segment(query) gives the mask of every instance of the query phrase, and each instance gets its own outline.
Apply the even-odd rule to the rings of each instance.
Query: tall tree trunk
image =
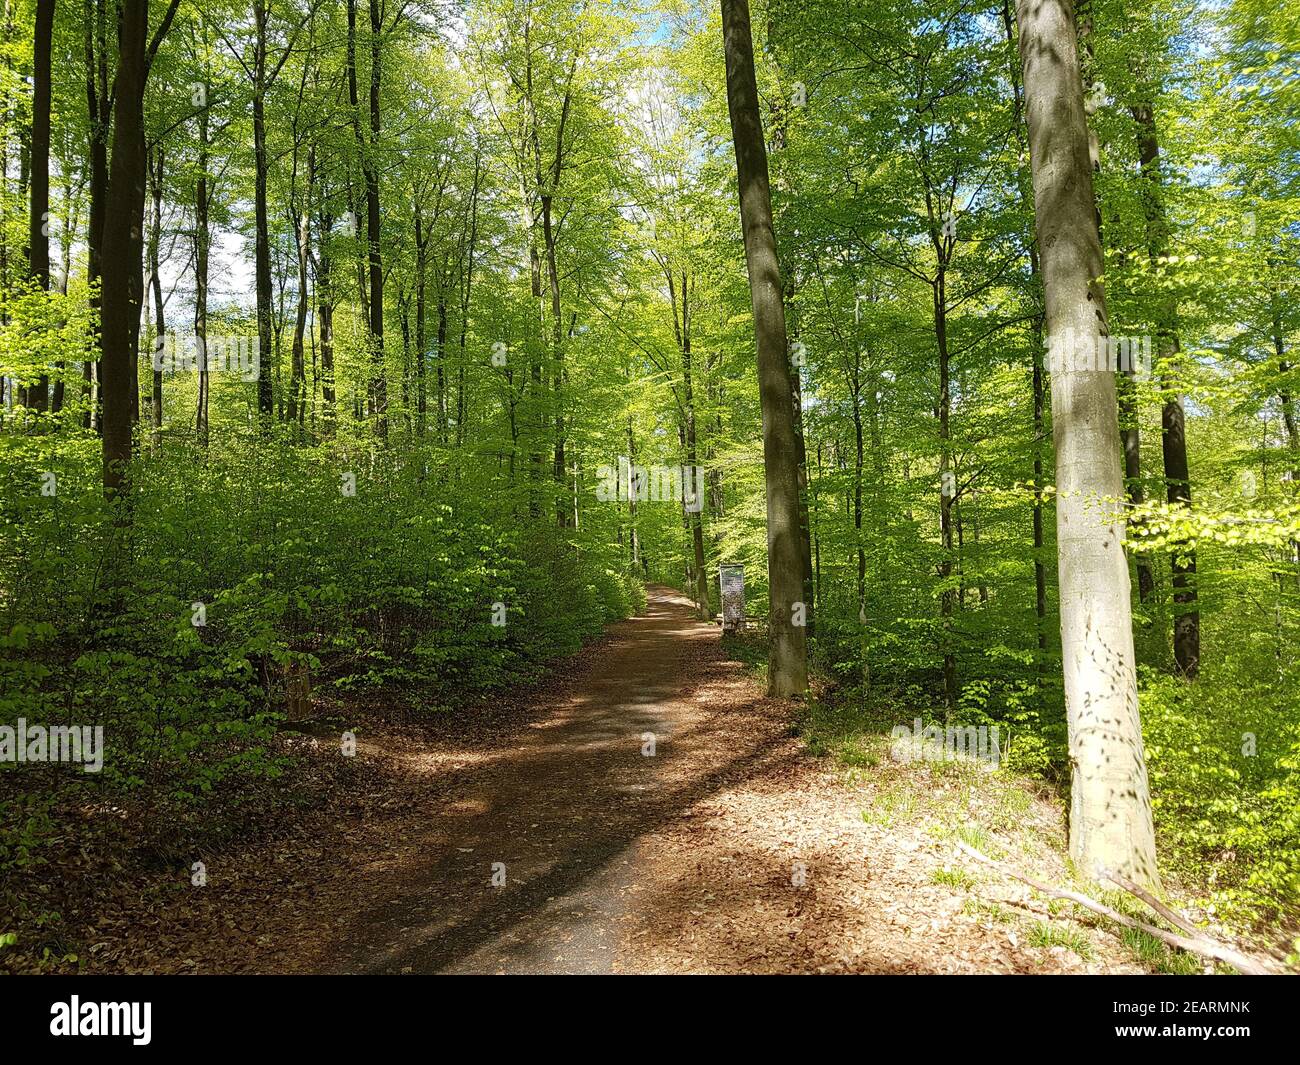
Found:
[[[564,385],[564,334],[562,321],[561,296],[556,239],[552,216],[553,196],[544,192],[541,196],[543,230],[551,322],[552,367],[555,410],[554,475],[557,486],[557,519],[560,527],[570,524],[570,507],[566,499]]]
[[[1119,416],[1126,488],[1128,501],[1135,508],[1143,505],[1145,501],[1145,491],[1142,483],[1140,434],[1135,369],[1125,366],[1121,371],[1118,383]],[[1150,563],[1145,556],[1139,553],[1135,562],[1137,572],[1140,602],[1147,603],[1153,598],[1155,589],[1154,575]]]
[[[357,67],[356,36],[357,0],[347,0],[346,7],[347,22],[345,48],[346,54],[345,62],[348,87],[349,113],[358,155],[364,161],[367,151],[361,120]],[[356,259],[359,301],[367,331],[370,327],[370,318],[366,255],[357,255]],[[348,237],[355,237],[360,223],[359,205],[353,180],[350,174],[347,183],[348,221],[346,229]]]
[[[1291,479],[1293,490],[1300,481],[1300,430],[1298,426],[1293,395],[1285,382],[1291,368],[1288,358],[1282,321],[1282,294],[1275,289],[1271,296],[1270,307],[1271,334],[1278,366],[1278,373],[1283,382],[1278,392],[1284,428],[1286,432],[1288,448],[1291,454]]]
[[[1158,342],[1157,359],[1162,360],[1161,387],[1164,397],[1162,405],[1162,452],[1168,504],[1190,508],[1191,496],[1185,429],[1185,412],[1166,361],[1179,355],[1180,345],[1177,328],[1177,307],[1173,297],[1161,297],[1157,318]],[[1137,128],[1138,151],[1143,179],[1148,256],[1152,267],[1158,270],[1168,251],[1168,227],[1164,208],[1159,145],[1152,104],[1143,101],[1130,109]],[[1200,648],[1196,582],[1196,551],[1190,544],[1177,546],[1171,559],[1174,608],[1174,653],[1177,670],[1191,680],[1199,673]]]
[[[10,44],[15,32],[12,6],[12,0],[0,0],[0,62],[6,75],[7,84],[13,84],[13,62]],[[8,129],[13,122],[16,109],[13,104],[12,91],[6,94],[5,105],[0,114],[0,188],[7,193],[9,166],[9,144]],[[5,227],[0,226],[0,291],[8,292],[10,283],[9,270],[9,245]],[[5,391],[6,378],[0,373],[0,420],[7,407]],[[0,325],[8,325],[9,315],[4,305],[0,305]]]
[[[470,301],[474,269],[478,229],[478,201],[481,176],[481,149],[476,146],[475,161],[475,170],[471,194],[469,234],[464,272],[464,282],[461,294],[457,378],[457,412],[456,443],[458,447],[464,444],[466,428],[465,360]]]
[[[254,0],[255,39],[254,43],[253,98],[255,243],[255,293],[259,359],[257,378],[258,410],[268,428],[274,413],[274,391],[272,377],[272,284],[268,213],[268,182],[269,166],[266,135],[265,110],[269,7],[268,0]]]
[[[701,478],[697,478],[696,473],[699,461],[692,346],[691,285],[689,272],[681,271],[681,312],[678,336],[682,359],[683,389],[684,438],[686,463],[683,479],[683,491],[692,542],[693,564],[691,570],[698,615],[703,621],[711,618],[709,607],[709,586],[704,546],[702,513],[705,499],[705,487]],[[688,485],[692,496],[686,496]]]
[[[414,236],[416,251],[416,295],[415,336],[417,432],[420,436],[425,435],[427,414],[426,349],[427,234],[423,227],[421,206],[417,198],[414,204]]]
[[[28,237],[29,267],[33,277],[42,289],[48,290],[50,279],[48,225],[51,88],[51,55],[55,0],[36,0],[33,58],[33,82],[29,232]],[[42,373],[28,391],[28,408],[43,412],[47,410],[49,397],[49,374]]]
[[[87,239],[87,269],[93,330],[83,370],[82,396],[84,400],[83,427],[102,433],[102,384],[99,361],[102,344],[100,338],[100,288],[104,224],[107,202],[109,125],[111,120],[107,72],[107,40],[105,0],[83,0],[83,17],[86,87],[88,107],[89,204]]]
[[[138,342],[139,302],[142,295],[143,216],[145,196],[146,156],[143,122],[143,98],[148,75],[147,41],[149,0],[122,0],[120,7],[118,65],[114,88],[113,149],[106,196],[114,209],[105,213],[103,259],[114,266],[102,277],[103,481],[106,497],[118,505],[118,522],[130,524],[128,474],[132,453],[132,394]]]
[[[446,351],[449,325],[447,300],[443,281],[440,274],[437,290],[437,359],[436,369],[437,415],[439,441],[445,445],[448,440],[447,373]]]
[[[636,444],[632,415],[627,416],[626,430],[629,470],[628,512],[629,532],[629,559],[633,575],[642,565],[642,561],[637,516],[637,494],[632,488],[631,469],[635,467],[637,457]]]
[[[387,400],[384,347],[384,280],[381,247],[381,214],[378,169],[374,154],[377,148],[380,130],[381,46],[382,42],[380,0],[369,0],[371,39],[371,69],[369,99],[370,137],[369,150],[363,156],[363,168],[366,186],[371,350],[372,367],[370,387],[377,432],[382,440],[388,436]]]
[[[795,438],[795,452],[799,497],[799,533],[803,572],[804,589],[802,600],[806,605],[806,637],[811,639],[815,634],[817,592],[814,577],[812,543],[812,526],[809,503],[809,483],[807,465],[807,455],[802,406],[802,378],[800,364],[792,358],[788,363],[792,397],[793,427]],[[788,277],[783,280],[783,305],[788,306],[794,302],[795,285],[793,280]],[[798,345],[799,327],[796,319],[788,323],[790,336],[795,337],[794,346]]]
[[[1142,883],[1158,886],[1154,833],[1138,706],[1128,569],[1123,550],[1123,478],[1115,448],[1118,420],[1114,374],[1107,369],[1079,369],[1071,347],[1081,343],[1090,354],[1098,337],[1108,333],[1089,148],[1071,0],[1018,0],[1019,38],[1048,338],[1053,357],[1051,379],[1054,442],[1056,451],[1058,556],[1064,681],[1072,771],[1070,826],[1070,854],[1084,875],[1097,877],[1102,869],[1118,871]]]
[[[411,400],[410,393],[411,371],[411,353],[410,298],[404,287],[403,280],[399,280],[396,298],[402,343],[402,356],[400,382],[400,408],[408,435],[412,428]]]
[[[757,346],[757,361],[762,412],[766,490],[771,649],[769,664],[769,694],[778,697],[793,697],[807,690],[806,632],[801,623],[804,611],[804,569],[800,535],[798,475],[785,315],[772,219],[767,159],[760,114],[747,0],[721,0],[729,113],[737,162],[739,198]]]
[[[198,362],[198,389],[195,424],[197,441],[202,448],[207,448],[209,441],[209,427],[208,420],[210,389],[210,378],[207,345],[207,327],[210,247],[210,199],[212,192],[208,174],[209,156],[209,110],[205,107],[198,114],[198,172],[195,190],[195,297],[194,320],[196,355]],[[206,69],[204,83],[205,98],[208,91]]]
[[[939,566],[939,575],[944,584],[940,597],[943,687],[946,712],[949,718],[955,713],[957,700],[956,664],[952,632],[955,595],[950,583],[954,562],[954,536],[953,509],[956,498],[956,475],[953,469],[950,422],[951,404],[950,353],[947,340],[946,301],[946,274],[941,254],[939,271],[932,287],[932,300],[939,361],[939,393],[937,399],[940,452],[940,534],[942,555]]]
[[[1035,609],[1039,657],[1037,665],[1040,671],[1044,668],[1047,645],[1047,605],[1046,568],[1044,556],[1043,489],[1044,402],[1043,345],[1043,318],[1041,304],[1041,273],[1037,241],[1031,218],[1028,240],[1028,255],[1036,312],[1032,325],[1032,346],[1033,456],[1032,536],[1034,553]],[[1017,142],[1022,146],[1023,94],[1019,64],[1013,58],[1010,71]],[[1014,47],[1015,37],[1009,0],[1003,0],[1002,15],[1005,37],[1009,46]],[[1019,197],[1023,208],[1027,213],[1033,212],[1032,191],[1021,176],[1018,182]]]
[[[1039,669],[1043,668],[1048,639],[1046,620],[1047,614],[1047,597],[1043,510],[1043,449],[1045,433],[1042,317],[1035,321],[1032,377],[1034,441],[1034,457],[1033,461],[1034,483],[1032,523],[1034,551],[1035,588],[1035,608],[1040,656]]]
[[[160,273],[160,256],[165,155],[162,146],[158,145],[154,150],[149,170],[152,205],[152,217],[148,245],[148,260],[154,305],[155,328],[151,364],[150,420],[152,429],[152,446],[155,451],[161,447],[161,432],[163,423],[161,358],[166,341],[165,308]]]
[[[1140,416],[1134,367],[1121,367],[1118,388],[1119,422],[1124,460],[1124,472],[1128,501],[1135,508],[1143,506],[1145,493],[1142,481]],[[1085,93],[1090,97],[1095,89],[1093,39],[1095,27],[1092,11],[1092,0],[1080,0],[1076,13],[1076,24],[1079,39],[1082,81]],[[1153,571],[1148,557],[1137,551],[1135,560],[1140,602],[1147,603],[1153,598],[1155,587]],[[1094,176],[1101,173],[1102,165],[1099,139],[1093,122],[1088,122],[1089,150],[1090,161]],[[1104,250],[1104,238],[1101,209],[1098,203],[1094,215],[1099,239]]]
[[[61,266],[58,279],[58,290],[62,296],[67,296],[71,268],[72,248],[79,225],[81,194],[84,183],[84,178],[78,180],[74,188],[70,174],[65,182],[65,194],[68,207],[62,220],[61,245]],[[52,413],[59,413],[64,408],[66,383],[63,372],[66,367],[66,360],[61,359],[55,363],[60,373],[55,381],[51,396],[50,409]],[[0,389],[0,406],[3,405],[2,389]]]
[[[314,150],[309,150],[308,156],[306,190],[295,218],[297,261],[297,304],[291,350],[291,377],[288,414],[290,422],[296,423],[300,429],[305,425],[306,397],[305,338],[309,301],[308,273],[311,241],[310,224],[310,208],[315,169]]]
[[[1287,380],[1293,366],[1289,363],[1282,317],[1282,293],[1275,285],[1270,298],[1270,328],[1280,381],[1278,396],[1289,455],[1289,464],[1287,494],[1293,498],[1300,487],[1300,427],[1297,423],[1294,398]],[[1293,539],[1290,543],[1290,562],[1300,573],[1300,539]],[[1283,583],[1283,574],[1277,573],[1277,580],[1279,592]]]
[[[854,343],[851,355],[850,394],[855,446],[854,483],[852,501],[852,512],[856,553],[856,597],[859,604],[859,619],[865,619],[866,575],[866,557],[862,538],[863,520],[863,491],[862,481],[865,461],[864,424],[862,409],[862,396],[861,355]]]
[[[538,350],[542,342],[532,330],[533,320],[529,318],[530,334],[526,341],[529,364],[527,376],[522,380],[520,389],[522,413],[526,422],[524,432],[528,438],[529,452],[529,517],[535,519],[540,515],[544,460],[542,449],[547,423],[543,400],[543,379],[542,358]],[[522,177],[519,190],[527,212],[526,238],[528,245],[531,292],[535,300],[536,321],[538,330],[544,327],[545,317],[541,257],[536,244],[537,217],[533,198]]]
[[[334,332],[333,327],[334,305],[331,286],[332,274],[332,260],[327,245],[334,219],[326,212],[322,211],[318,239],[319,254],[316,283],[319,329],[324,433],[328,436],[337,421],[334,359]]]

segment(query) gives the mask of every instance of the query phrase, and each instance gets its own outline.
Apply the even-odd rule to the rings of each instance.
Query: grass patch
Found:
[[[953,833],[955,838],[989,857],[1000,860],[1003,856],[1000,848],[996,846],[988,831],[981,825],[968,823],[957,826]]]
[[[932,883],[947,886],[968,890],[974,887],[977,882],[975,878],[965,871],[960,869],[945,869],[936,870],[932,876]]]
[[[993,921],[1000,924],[1012,924],[1017,922],[1017,915],[999,904],[974,898],[968,898],[963,905],[963,912],[969,915],[988,918]]]
[[[1173,950],[1160,940],[1141,929],[1121,928],[1120,933],[1122,941],[1140,963],[1161,974],[1174,975],[1197,975],[1201,970],[1201,964],[1196,958],[1184,952]]]
[[[913,814],[916,803],[916,796],[910,789],[894,788],[883,792],[875,798],[870,808],[863,810],[861,816],[865,823],[888,826],[899,820],[906,820]]]
[[[1043,921],[1037,921],[1029,930],[1027,941],[1030,946],[1044,948],[1060,946],[1068,949],[1085,961],[1091,960],[1095,953],[1091,943],[1082,932],[1074,928],[1069,928]]]

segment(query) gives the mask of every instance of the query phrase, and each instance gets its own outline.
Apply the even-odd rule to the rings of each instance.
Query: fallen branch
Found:
[[[1205,936],[1183,919],[1176,920],[1165,912],[1172,914],[1163,904],[1152,907],[1185,932],[1190,930],[1194,938],[1173,933],[1130,917],[1081,893],[1054,887],[1038,882],[991,858],[963,842],[957,841],[958,849],[1047,895],[1072,901],[1095,913],[1108,918],[1126,927],[1143,931],[1169,945],[1201,957],[1222,962],[1247,975],[1272,975],[1276,971],[1262,963]],[[1133,892],[1145,902],[1152,903],[1137,892]],[[1131,890],[1118,880],[1114,880],[1121,887]]]
[[[1204,938],[1204,934],[1191,923],[1187,918],[1168,907],[1145,888],[1118,872],[1102,869],[1100,875],[1137,897],[1168,922],[1194,938]]]

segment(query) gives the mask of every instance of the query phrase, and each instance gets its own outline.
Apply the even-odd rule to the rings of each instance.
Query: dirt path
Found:
[[[665,589],[651,589],[646,614],[617,625],[594,655],[546,696],[544,713],[494,747],[452,761],[426,754],[426,768],[443,776],[447,803],[368,879],[365,903],[345,930],[342,948],[322,967],[336,971],[497,972],[610,972],[620,967],[627,930],[641,911],[646,868],[660,859],[646,839],[732,781],[773,772],[796,757],[788,742],[774,744],[776,719],[745,706],[754,694],[739,665],[721,658],[716,628],[693,620],[688,601]]]
[[[371,735],[359,746],[354,808],[274,846],[211,861],[207,888],[177,890],[174,905],[146,921],[154,938],[147,960],[113,949],[114,967],[153,971],[407,973],[810,972],[1033,972],[1138,971],[1112,937],[1091,928],[1078,929],[1083,948],[1034,944],[1034,911],[1047,917],[1044,903],[954,858],[952,827],[980,822],[987,794],[963,788],[927,766],[882,766],[849,779],[827,759],[810,759],[790,731],[790,706],[767,700],[742,666],[723,655],[716,627],[694,620],[688,600],[667,589],[651,589],[646,614],[620,623],[523,703],[439,727]],[[1020,799],[1003,836],[992,817],[989,841],[1050,880],[1059,874],[1059,809],[1017,790]]]

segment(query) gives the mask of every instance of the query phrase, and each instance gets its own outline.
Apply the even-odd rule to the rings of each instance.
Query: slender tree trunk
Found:
[[[206,333],[207,329],[210,246],[210,202],[211,190],[208,172],[209,158],[209,111],[205,108],[198,114],[198,173],[195,190],[195,298],[194,321],[196,353],[198,364],[198,390],[195,425],[197,442],[205,450],[209,443],[209,427],[208,423],[210,380]],[[205,70],[204,87],[205,95],[208,90]]]
[[[448,307],[444,284],[440,277],[437,294],[437,353],[436,376],[438,433],[440,442],[445,445],[448,441],[447,368],[446,352],[449,328]]]
[[[306,190],[295,219],[297,258],[297,304],[291,348],[291,378],[288,415],[291,422],[296,422],[301,429],[305,425],[306,401],[305,339],[309,302],[309,284],[308,277],[311,241],[310,222],[310,208],[315,169],[314,150],[309,150],[308,157]]]
[[[165,155],[160,144],[154,150],[150,173],[150,182],[152,198],[152,217],[148,246],[148,260],[154,304],[155,329],[151,365],[150,419],[152,430],[152,447],[156,452],[161,446],[161,433],[163,424],[161,359],[166,341],[165,308],[160,273],[160,256]]]
[[[1300,488],[1300,428],[1297,423],[1294,401],[1287,379],[1292,367],[1289,362],[1282,319],[1282,293],[1275,287],[1270,298],[1270,325],[1279,378],[1282,382],[1278,390],[1278,395],[1289,455],[1288,494],[1292,498]],[[1300,568],[1300,540],[1292,540],[1290,544],[1291,564]],[[1278,573],[1278,585],[1280,590],[1282,583],[1282,575]]]
[[[1142,484],[1139,415],[1136,390],[1135,371],[1131,368],[1122,368],[1118,384],[1119,396],[1119,415],[1127,497],[1132,507],[1139,507],[1145,502],[1145,492]],[[1147,603],[1153,598],[1155,587],[1153,571],[1145,555],[1138,554],[1136,561],[1140,602]]]
[[[0,62],[6,75],[6,84],[13,86],[13,50],[10,45],[15,31],[12,7],[12,0],[0,0]],[[16,109],[13,103],[12,87],[4,101],[5,105],[0,114],[0,189],[7,193],[9,168],[9,141],[8,130],[14,121]],[[7,292],[10,286],[9,265],[9,244],[5,227],[0,226],[0,290]],[[5,377],[0,373],[0,418],[3,418],[5,407]],[[4,306],[0,304],[0,325],[8,325],[10,316]]]
[[[132,453],[132,395],[138,343],[139,301],[142,294],[143,216],[145,196],[146,156],[143,123],[143,98],[148,75],[147,42],[149,0],[122,0],[120,7],[118,69],[115,81],[113,148],[106,199],[115,208],[105,214],[103,260],[114,265],[102,278],[103,482],[107,499],[118,504],[118,522],[130,523],[128,474]]]
[[[268,184],[269,166],[266,135],[265,110],[269,7],[268,0],[254,0],[255,39],[252,101],[254,146],[255,270],[255,292],[259,358],[257,378],[258,409],[267,429],[274,414],[274,388],[272,378],[273,347],[272,334],[272,283],[268,212]]]
[[[402,345],[402,369],[400,377],[400,387],[401,409],[408,435],[412,427],[412,420],[410,396],[411,370],[411,351],[410,298],[404,287],[403,281],[399,280],[396,301],[400,326]]]
[[[1119,419],[1127,496],[1132,507],[1140,507],[1144,502],[1145,493],[1142,482],[1140,416],[1134,367],[1121,367],[1118,388]],[[1091,96],[1095,88],[1093,47],[1094,21],[1092,13],[1092,0],[1080,0],[1076,12],[1076,23],[1080,49],[1082,83],[1086,95]],[[1138,551],[1135,560],[1140,602],[1147,603],[1153,599],[1155,587],[1153,571],[1148,557]],[[1094,123],[1089,121],[1088,126],[1090,162],[1094,176],[1101,173],[1102,165],[1099,140]],[[1094,214],[1099,240],[1105,248],[1101,209],[1098,203]]]
[[[347,0],[346,7],[347,26],[346,33],[346,66],[349,102],[349,112],[358,154],[363,160],[368,152],[361,121],[356,52],[356,28],[357,0]],[[368,256],[356,255],[358,289],[358,297],[367,331],[370,327],[369,297],[367,273]],[[350,176],[347,182],[348,219],[347,232],[349,237],[355,237],[357,228],[360,224],[356,189]]]
[[[633,574],[642,566],[642,561],[637,516],[637,503],[636,492],[632,489],[631,470],[636,465],[637,451],[632,417],[629,413],[627,419],[626,436],[628,449],[629,479],[628,505],[630,566]]]
[[[466,427],[465,360],[470,300],[474,270],[478,225],[478,201],[481,173],[481,152],[476,148],[475,161],[475,170],[471,194],[470,225],[463,287],[461,296],[459,338],[459,355],[457,371],[457,412],[456,443],[458,447],[464,444]]]
[[[712,617],[709,607],[709,586],[704,547],[702,510],[704,505],[704,485],[696,473],[699,462],[693,374],[691,298],[689,274],[683,271],[681,279],[681,298],[682,304],[680,337],[683,373],[683,403],[685,418],[684,430],[686,463],[683,480],[692,494],[687,497],[687,511],[692,538],[694,594],[699,617],[704,621]]]
[[[1032,292],[1037,312],[1033,318],[1032,339],[1033,461],[1032,533],[1034,554],[1035,606],[1038,648],[1040,653],[1037,665],[1040,671],[1044,668],[1047,645],[1047,598],[1043,511],[1043,452],[1045,429],[1044,413],[1045,405],[1043,363],[1043,317],[1041,307],[1041,272],[1037,242],[1031,219],[1028,247]],[[1017,142],[1022,145],[1023,91],[1019,64],[1013,58],[1010,71]],[[1005,37],[1008,45],[1014,48],[1015,36],[1009,0],[1003,0],[1002,13]],[[1018,182],[1021,204],[1028,214],[1033,211],[1032,191],[1022,177]]]
[[[553,198],[544,192],[541,197],[543,230],[551,322],[552,367],[555,410],[554,475],[557,486],[557,518],[560,528],[570,524],[570,507],[566,499],[564,385],[564,341],[556,239],[552,216]]]
[[[427,411],[426,356],[426,310],[427,258],[426,253],[427,235],[423,228],[421,207],[417,199],[414,205],[414,235],[416,251],[416,315],[415,336],[417,433],[421,436],[425,435]]]
[[[104,226],[107,202],[109,125],[111,120],[107,72],[107,40],[105,0],[84,0],[83,9],[85,69],[89,124],[89,206],[87,240],[87,266],[93,331],[83,370],[82,391],[86,406],[83,416],[83,427],[102,433],[102,383],[99,362],[102,345],[100,337],[101,300],[100,287]]]
[[[1288,386],[1283,383],[1278,391],[1283,423],[1286,432],[1288,447],[1291,454],[1291,478],[1293,489],[1300,480],[1300,429],[1297,424],[1294,399]],[[1281,294],[1275,290],[1271,298],[1271,334],[1278,366],[1278,373],[1284,382],[1291,369],[1285,342],[1285,335],[1282,323],[1282,303]]]
[[[48,290],[50,279],[48,225],[49,215],[49,178],[51,83],[51,56],[55,0],[36,0],[33,58],[33,83],[29,230],[28,239],[29,266],[32,276],[42,289]],[[43,373],[28,390],[27,407],[42,412],[47,411],[49,396],[49,376]]]
[[[1072,770],[1070,829],[1071,856],[1085,876],[1098,877],[1103,869],[1118,871],[1143,884],[1158,885],[1154,832],[1140,722],[1133,646],[1129,575],[1123,549],[1123,477],[1114,445],[1119,433],[1114,374],[1107,369],[1079,369],[1072,348],[1081,343],[1089,353],[1108,331],[1088,140],[1071,0],[1018,0],[1018,15],[1037,230],[1044,287],[1046,328],[1053,358],[1051,379],[1054,440],[1056,451],[1058,556],[1064,680]]]
[[[334,363],[334,332],[333,328],[334,300],[332,289],[332,259],[329,248],[329,242],[334,220],[327,210],[321,209],[317,246],[319,250],[316,281],[317,312],[320,348],[321,388],[323,411],[322,418],[324,435],[332,434],[337,418],[337,402]]]
[[[1039,652],[1045,652],[1048,644],[1046,619],[1047,615],[1047,597],[1043,510],[1043,447],[1045,434],[1044,411],[1044,380],[1042,354],[1042,319],[1038,318],[1034,330],[1033,375],[1033,412],[1035,441],[1033,466],[1034,474],[1034,496],[1032,522],[1035,564],[1035,605]],[[1040,655],[1039,668],[1044,665]]]
[[[799,534],[803,573],[804,590],[802,600],[806,605],[806,637],[811,639],[815,635],[816,605],[816,587],[814,581],[812,550],[812,527],[809,504],[809,485],[807,469],[807,455],[802,406],[802,383],[800,366],[792,361],[788,364],[792,397],[793,427],[795,438],[795,453],[799,498]]]
[[[950,355],[947,339],[945,271],[942,264],[932,287],[934,321],[939,355],[939,390],[937,406],[940,449],[940,534],[942,555],[939,566],[939,575],[944,584],[940,595],[941,637],[943,648],[942,670],[945,706],[949,719],[955,713],[957,700],[956,664],[952,634],[955,594],[950,582],[953,573],[954,543],[953,510],[956,497],[956,476],[952,466],[950,418],[951,406]]]
[[[70,175],[65,184],[66,199],[69,205],[63,216],[61,239],[61,266],[58,282],[58,289],[61,295],[67,296],[71,268],[72,248],[78,230],[83,180],[79,180],[74,189]],[[55,382],[51,396],[50,408],[52,413],[59,413],[64,408],[66,383],[63,372],[67,365],[66,360],[60,359],[56,363],[59,374]],[[3,390],[0,386],[0,406],[3,406]]]
[[[862,411],[862,393],[861,356],[854,344],[851,377],[851,405],[855,445],[854,483],[852,502],[852,511],[857,568],[856,583],[856,597],[860,608],[859,613],[860,619],[865,618],[865,594],[866,558],[862,539],[863,519],[863,500],[862,481],[865,461],[864,426]]]
[[[380,0],[369,0],[371,39],[371,69],[369,101],[370,135],[369,151],[363,155],[363,169],[366,185],[370,320],[372,370],[370,388],[376,422],[376,431],[381,439],[388,439],[387,397],[384,346],[384,281],[381,246],[381,214],[378,169],[373,154],[377,148],[380,130],[380,94],[382,70],[381,49],[382,42]]]
[[[1148,255],[1152,268],[1157,268],[1168,253],[1168,227],[1164,209],[1159,144],[1152,105],[1145,102],[1130,108],[1137,130],[1138,150],[1143,178]],[[1196,551],[1189,543],[1176,548],[1171,559],[1174,607],[1174,652],[1177,669],[1185,678],[1194,679],[1199,671],[1200,645],[1196,582]],[[1185,429],[1185,412],[1167,366],[1161,373],[1161,387],[1165,397],[1162,404],[1162,453],[1168,503],[1174,506],[1190,508],[1191,496]],[[1158,360],[1175,358],[1180,350],[1177,326],[1177,307],[1173,298],[1161,298],[1158,316]]]
[[[766,487],[771,649],[769,665],[769,694],[778,697],[797,696],[807,690],[806,631],[801,623],[808,604],[803,602],[803,561],[800,537],[798,475],[784,305],[772,218],[768,171],[755,74],[748,0],[721,0],[729,112],[737,161],[739,197],[757,345],[757,360],[762,412]]]

